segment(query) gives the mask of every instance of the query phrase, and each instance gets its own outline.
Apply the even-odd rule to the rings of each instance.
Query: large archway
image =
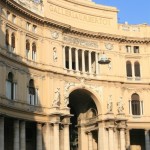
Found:
[[[98,137],[97,120],[98,110],[96,105],[92,97],[90,92],[84,89],[77,89],[73,91],[72,91],[69,96],[69,102],[70,112],[73,116],[71,117],[70,134],[70,149],[73,150],[79,150],[88,149],[88,145],[91,144],[94,150],[97,150],[98,144]],[[88,133],[90,133],[90,142],[89,144],[89,140]]]

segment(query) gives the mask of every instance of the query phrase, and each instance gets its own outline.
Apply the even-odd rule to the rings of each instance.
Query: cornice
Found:
[[[50,26],[60,30],[61,29],[63,33],[66,33],[75,34],[79,36],[83,36],[93,38],[104,40],[115,41],[121,43],[125,43],[142,44],[149,44],[150,42],[150,38],[146,38],[130,37],[124,36],[113,34],[97,32],[90,31],[73,27],[67,24],[63,23],[47,18],[40,16],[34,13],[23,7],[14,1],[10,0],[2,0],[3,2],[7,4],[26,15],[32,19],[34,19],[39,22],[44,26]]]

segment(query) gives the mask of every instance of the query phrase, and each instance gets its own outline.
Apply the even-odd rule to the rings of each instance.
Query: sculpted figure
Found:
[[[118,104],[117,102],[118,109],[118,113],[123,113],[124,108],[123,104],[124,106],[123,100],[122,102],[122,97],[120,97]]]
[[[59,107],[60,103],[60,88],[57,88],[55,91],[54,100],[52,106],[55,107]]]
[[[107,104],[107,110],[108,112],[112,112],[113,104],[112,99],[112,95],[109,95],[109,98]]]

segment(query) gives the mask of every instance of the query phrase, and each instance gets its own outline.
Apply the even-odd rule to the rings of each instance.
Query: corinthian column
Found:
[[[126,131],[126,149],[129,150],[130,150],[130,130],[128,128]]]
[[[88,55],[89,67],[89,72],[91,75],[92,70],[91,72],[91,53],[92,52],[88,51]]]
[[[19,150],[19,120],[14,120],[14,150]]]
[[[66,55],[65,50],[65,46],[63,46],[63,60],[64,70],[66,67]]]
[[[109,150],[114,150],[114,140],[113,142],[114,139],[113,130],[114,129],[110,127],[108,131],[109,135]]]
[[[37,150],[42,150],[42,124],[38,123],[37,124],[37,135],[36,142],[37,146],[36,147]]]
[[[4,117],[1,117],[0,115],[0,150],[4,150]]]
[[[83,49],[82,52],[82,72],[85,72],[85,54]]]
[[[79,71],[79,62],[78,53],[78,49],[75,49],[75,59],[76,67],[76,71]]]
[[[125,130],[124,129],[120,129],[120,144],[121,150],[125,150]]]
[[[70,137],[69,139],[69,125],[67,124],[65,125],[64,126],[64,150],[70,150],[70,146],[69,141]]]
[[[53,126],[54,132],[53,130],[54,134],[54,150],[59,150],[59,123],[54,123],[54,128]]]
[[[25,121],[22,121],[20,124],[20,150],[26,150],[26,140],[25,127]]]
[[[150,150],[150,143],[149,130],[145,130],[145,142],[146,150]]]
[[[72,70],[72,50],[69,46],[69,70]]]
[[[98,61],[98,53],[95,52],[95,61],[96,69],[96,73],[97,75],[99,71],[98,68],[98,64],[99,66]]]

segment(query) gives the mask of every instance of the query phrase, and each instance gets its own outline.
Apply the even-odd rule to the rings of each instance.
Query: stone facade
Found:
[[[90,0],[61,0],[57,1],[53,0],[1,0],[0,5],[0,70],[1,74],[0,79],[0,150],[102,150],[150,150],[150,113],[149,109],[150,83],[150,69],[148,68],[150,61],[150,26],[143,24],[137,25],[119,24],[117,21],[117,14],[118,10],[115,8],[96,4]],[[102,54],[106,54],[110,61],[110,64],[99,64]]]

